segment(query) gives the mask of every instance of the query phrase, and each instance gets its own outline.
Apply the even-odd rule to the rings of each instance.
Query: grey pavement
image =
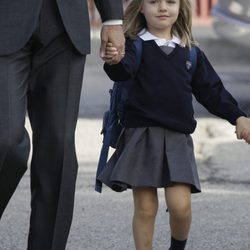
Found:
[[[233,126],[223,120],[198,112],[198,126],[193,136],[198,167],[202,188],[202,193],[193,195],[193,221],[189,239],[186,250],[250,250],[250,164],[249,160],[250,146],[243,142],[236,139]],[[135,250],[132,238],[131,221],[133,208],[131,191],[116,193],[105,187],[101,194],[94,192],[95,172],[101,146],[102,138],[100,134],[101,126],[101,115],[108,103],[108,96],[107,91],[111,83],[100,69],[102,62],[98,59],[96,51],[98,42],[94,39],[93,44],[95,52],[90,56],[86,66],[79,122],[77,127],[76,136],[77,153],[79,162],[79,172],[77,185],[74,217],[68,243],[67,250]],[[203,44],[216,67],[222,75],[231,91],[242,100],[242,104],[247,110],[249,90],[248,86],[249,66],[249,59],[234,57],[231,53],[232,63],[226,56],[234,46],[220,41],[210,28],[206,31],[197,30]],[[28,231],[30,194],[29,187],[29,172],[27,172],[14,195],[0,224],[0,250],[25,250]],[[165,204],[163,190],[159,190],[159,210],[156,222],[154,241],[154,250],[161,250],[168,249],[170,238],[168,215],[165,211]],[[230,50],[220,57],[223,46],[229,46]],[[238,81],[241,87],[238,94],[234,79]],[[237,74],[244,77],[240,80]],[[233,60],[238,60],[238,64]]]

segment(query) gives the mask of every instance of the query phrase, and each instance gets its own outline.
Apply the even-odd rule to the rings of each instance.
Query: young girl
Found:
[[[100,175],[97,178],[115,191],[122,191],[132,187],[134,202],[133,231],[136,250],[151,250],[155,219],[158,207],[157,188],[164,188],[167,207],[169,211],[171,232],[172,233],[170,250],[184,249],[188,235],[191,222],[191,193],[196,193],[201,191],[194,155],[193,144],[190,134],[194,132],[196,125],[193,115],[192,94],[212,113],[227,120],[236,127],[237,137],[250,143],[250,122],[244,113],[239,109],[235,100],[225,89],[220,79],[201,50],[197,46],[197,67],[193,78],[190,71],[190,49],[193,43],[191,28],[191,3],[187,0],[133,0],[126,10],[124,24],[126,39],[126,51],[125,56],[120,62],[117,57],[118,52],[111,43],[107,44],[104,70],[113,81],[124,80],[134,77],[133,83],[130,87],[129,98],[125,110],[125,128],[120,136],[117,149]],[[137,35],[142,39],[142,56],[140,66],[136,73],[136,51],[133,41]]]

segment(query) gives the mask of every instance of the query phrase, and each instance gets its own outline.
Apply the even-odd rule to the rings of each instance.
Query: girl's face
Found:
[[[171,38],[171,29],[173,25],[176,21],[178,17],[180,5],[180,0],[144,0],[143,5],[141,11],[145,17],[147,24],[148,30],[153,34],[162,37]]]

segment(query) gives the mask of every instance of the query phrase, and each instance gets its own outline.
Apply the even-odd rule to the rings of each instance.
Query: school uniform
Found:
[[[170,42],[156,37],[145,30],[138,34],[142,40],[142,56],[140,66],[136,73],[136,50],[131,39],[126,40],[126,55],[119,64],[113,65],[104,64],[104,70],[113,81],[124,80],[134,77],[134,81],[129,87],[129,97],[125,109],[125,127],[120,136],[116,150],[99,176],[98,179],[114,190],[120,192],[132,187],[168,187],[177,182],[190,184],[192,194],[201,191],[198,173],[194,155],[193,142],[190,134],[194,132],[196,125],[192,103],[192,94],[206,108],[212,113],[226,120],[235,125],[237,118],[241,116],[247,116],[239,108],[236,101],[224,87],[220,79],[202,51],[197,46],[197,67],[193,77],[191,73],[190,51],[188,47],[182,45],[180,39],[174,37]]]

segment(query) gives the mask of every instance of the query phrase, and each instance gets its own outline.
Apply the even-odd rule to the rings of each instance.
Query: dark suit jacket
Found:
[[[7,55],[17,51],[23,47],[30,37],[35,28],[36,24],[38,20],[39,14],[41,8],[42,0],[0,0],[0,55]],[[83,54],[88,54],[90,50],[90,32],[87,0],[50,0],[53,1],[57,1],[58,7],[66,30],[72,41],[72,42],[78,51]],[[122,19],[122,0],[95,0],[96,5],[103,21],[114,19]]]

